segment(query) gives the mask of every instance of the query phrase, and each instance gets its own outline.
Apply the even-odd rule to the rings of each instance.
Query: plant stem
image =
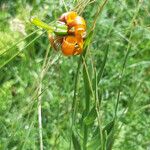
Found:
[[[40,81],[39,85],[38,96],[39,94],[38,101],[38,116],[39,128],[39,132],[40,146],[40,150],[43,150],[43,141],[42,128],[42,112],[41,101],[42,103],[41,94],[40,96],[42,88],[42,84]]]
[[[45,57],[43,64],[41,73],[40,74],[40,78],[38,88],[38,116],[39,130],[39,134],[40,146],[40,150],[43,150],[43,141],[42,126],[42,94],[41,96],[42,90],[42,81],[44,77],[45,73],[45,70],[44,69],[47,63],[48,56],[50,47],[48,46]]]
[[[53,32],[54,30],[54,28],[45,23],[37,18],[31,18],[30,22],[31,20],[31,24],[32,23],[38,27],[39,27],[48,31],[49,31]]]
[[[68,33],[68,28],[66,24],[62,22],[58,21],[54,22],[56,23],[51,26],[50,25],[45,23],[45,22],[42,21],[37,18],[31,18],[31,23],[40,28],[44,29],[50,34],[54,32],[56,35],[61,35],[59,36],[63,35],[67,35]]]

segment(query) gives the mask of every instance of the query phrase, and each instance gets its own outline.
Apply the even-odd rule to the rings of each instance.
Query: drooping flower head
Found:
[[[83,50],[84,39],[86,35],[86,23],[83,17],[79,16],[76,12],[72,11],[62,14],[61,17],[60,16],[59,21],[65,23],[67,25],[68,29],[68,33],[67,35],[62,37],[63,36],[51,36],[49,37],[51,45],[56,49],[61,45],[61,49],[63,54],[67,56],[76,55],[81,54]]]

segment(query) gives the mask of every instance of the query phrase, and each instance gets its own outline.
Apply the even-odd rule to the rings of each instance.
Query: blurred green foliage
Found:
[[[78,63],[80,56],[66,57],[50,48],[49,60],[50,66],[42,82],[42,111],[43,139],[44,149],[63,150],[70,148],[71,138],[75,149],[79,149],[81,144],[82,149],[93,150],[102,149],[102,143],[99,132],[103,134],[104,145],[115,139],[112,150],[146,150],[150,149],[150,110],[150,48],[150,1],[146,0],[134,0],[130,1],[124,0],[112,1],[114,0],[108,0],[108,2],[99,16],[93,34],[93,38],[88,44],[86,57],[79,72],[78,82],[76,92],[76,105],[75,124],[72,125],[72,105],[74,97]],[[46,33],[43,33],[38,39],[33,42],[20,53],[11,61],[0,70],[0,150],[18,150],[23,149],[28,150],[35,149],[39,149],[38,108],[37,100],[38,98],[37,89],[44,59],[46,51],[50,45]],[[64,11],[73,9],[78,1],[67,0],[63,1],[57,0],[53,1],[47,0],[0,0],[0,64],[8,60],[12,55],[21,50],[32,40],[43,32],[39,31],[12,47],[15,43],[37,30],[29,21],[31,16],[35,16],[48,23],[56,20]],[[96,0],[84,9],[82,14],[86,20],[89,32],[92,25],[101,0]],[[100,106],[100,115],[98,118],[95,109],[97,102],[93,99],[89,79],[91,84],[96,86],[96,81],[98,86],[94,88],[97,93]],[[113,123],[115,109],[118,93],[120,94],[119,102],[119,106],[117,110],[117,124]],[[129,52],[124,68],[122,80],[120,80],[127,51]],[[106,53],[108,47],[108,54],[103,72],[100,71],[102,70]],[[96,73],[101,75],[97,82],[93,67],[94,66]],[[100,116],[101,125],[100,130],[98,122]],[[115,129],[115,136],[110,137]],[[108,145],[107,150],[111,149]],[[73,132],[71,137],[70,132]],[[4,52],[9,49],[7,53]]]

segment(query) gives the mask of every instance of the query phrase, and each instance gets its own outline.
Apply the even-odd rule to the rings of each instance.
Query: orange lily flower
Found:
[[[61,16],[59,20],[66,23],[68,27],[68,32],[69,34],[73,34],[78,35],[76,34],[80,35],[79,34],[84,38],[86,34],[86,23],[84,19],[80,16],[78,16],[76,12],[71,11],[66,13],[65,13]]]
[[[59,50],[60,46],[61,44],[61,49],[63,54],[67,56],[76,55],[81,54],[83,50],[83,46],[84,42],[83,43],[83,38],[85,38],[86,34],[86,24],[85,20],[81,17],[75,12],[73,11],[69,11],[71,12],[64,13],[59,19],[59,21],[64,22],[68,27],[68,35],[64,36],[54,36],[50,35],[49,38],[51,44],[53,48],[57,50],[58,48]]]
[[[65,22],[69,27],[70,25],[78,15],[77,14],[76,12],[72,11],[68,12],[67,12],[63,14],[62,15],[59,20],[60,21]]]
[[[73,55],[77,55],[81,53],[83,49],[83,39],[82,38],[78,39],[77,37],[69,35],[69,36],[64,37],[62,44],[62,51],[64,55],[69,56]]]

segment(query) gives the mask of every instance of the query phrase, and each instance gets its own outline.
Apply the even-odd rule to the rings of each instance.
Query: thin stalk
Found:
[[[43,133],[42,128],[42,98],[41,94],[42,90],[42,80],[44,76],[43,75],[43,69],[40,75],[39,85],[38,90],[38,96],[39,94],[38,99],[38,116],[39,130],[39,134],[40,146],[40,150],[43,150],[43,136],[42,131]],[[43,67],[45,65],[45,61],[44,60]],[[46,56],[47,58],[47,54],[46,52]]]
[[[75,123],[76,110],[77,102],[76,98],[77,94],[77,87],[79,75],[79,73],[81,66],[82,60],[82,56],[80,56],[78,63],[78,65],[75,78],[74,93],[72,105],[72,112],[71,116],[72,116],[71,128],[69,129],[71,129],[70,133],[71,131],[70,142],[69,149],[71,149],[72,144],[72,140],[73,126]]]
[[[64,7],[67,13],[69,11],[66,4],[64,0],[62,0]]]
[[[41,29],[38,29],[34,31],[22,39],[18,41],[10,47],[6,49],[6,50],[1,53],[0,52],[0,56],[4,55],[4,54],[19,44],[23,41],[25,40],[34,34]],[[2,47],[1,49],[3,49]]]
[[[47,64],[48,55],[50,50],[50,47],[48,46],[45,57],[43,64],[42,69],[40,76],[38,88],[38,116],[39,130],[39,134],[40,146],[40,150],[43,150],[43,134],[42,131],[43,133],[42,128],[42,94],[41,96],[42,90],[42,81],[44,77],[45,74],[44,69]]]
[[[126,67],[127,60],[129,56],[132,44],[131,43],[133,42],[128,42],[126,55],[125,56],[123,63],[122,69],[120,75],[119,89],[118,90],[117,99],[115,108],[114,117],[114,127],[118,128],[116,129],[118,130],[116,135],[114,135],[114,142],[116,138],[116,137],[119,133],[120,132],[123,125],[124,124],[119,125],[121,126],[119,127],[116,126],[118,117],[117,113],[120,100],[121,92],[122,88],[123,78]],[[142,6],[142,4],[143,0],[139,0],[138,2],[138,6],[134,15],[133,16],[132,20],[131,20],[129,28],[131,29],[130,32],[129,37],[129,41],[131,41],[134,28],[134,27],[133,23],[137,16],[141,6]]]
[[[67,30],[68,32],[68,26],[67,28],[66,24],[64,24],[58,21],[53,24],[52,26],[48,24],[46,24],[46,23],[42,21],[37,18],[31,18],[31,23],[37,26],[38,27],[39,27],[47,31],[49,34],[54,33],[57,35],[67,35],[68,34]]]
[[[88,78],[88,80],[90,87],[91,92],[93,97],[94,97],[94,91],[92,86],[92,82],[91,82],[89,73],[87,67],[85,60],[85,59],[82,55],[82,60],[84,61],[82,61],[85,68],[86,73]]]
[[[95,71],[95,101],[96,105],[97,119],[99,127],[100,133],[99,132],[100,136],[101,150],[105,149],[103,147],[103,139],[102,124],[102,119],[100,111],[100,104],[98,96],[98,86],[97,77],[96,68],[94,69]]]
[[[94,97],[94,92],[92,84],[89,73],[85,60],[84,56],[82,56],[83,68],[84,70],[85,68],[85,72],[87,76],[87,79],[89,86],[90,89],[92,94],[92,97]],[[87,148],[88,134],[88,127],[85,123],[83,128],[84,128],[83,146],[83,150],[86,150]],[[85,98],[85,114],[88,114],[89,112],[90,106],[89,102],[90,98],[90,94],[86,97]],[[86,91],[86,88],[85,89]]]
[[[9,59],[3,63],[1,64],[0,65],[0,69],[10,62],[11,61],[22,52],[24,52],[22,51],[26,48],[36,40],[40,37],[43,33],[41,34],[28,43],[28,44],[15,54]]]
[[[100,13],[101,13],[105,5],[107,4],[108,0],[103,0],[105,1],[101,4],[100,5],[98,10],[95,15],[96,17],[93,23],[92,29],[93,31],[96,25],[96,23]]]
[[[127,60],[130,52],[131,46],[132,41],[131,43],[129,42],[128,43],[127,50],[123,64],[120,76],[119,88],[118,91],[117,100],[115,108],[115,112],[114,117],[116,121],[117,117],[117,112],[120,99],[121,90],[123,79],[123,77],[126,67]],[[136,12],[133,17],[130,25],[131,29],[129,37],[129,40],[130,42],[132,37],[134,27],[133,23],[137,16],[141,5],[142,5],[143,0],[139,0],[138,5]]]
[[[31,18],[31,20],[30,20],[32,24],[36,25],[36,26],[46,30],[46,31],[53,32],[55,28],[45,23],[37,18]]]
[[[86,49],[88,49],[89,45],[86,45],[84,49],[85,49],[85,52],[83,55],[81,55],[79,60],[76,74],[75,79],[74,94],[72,105],[72,115],[71,130],[71,138],[72,136],[72,131],[73,133],[72,129],[73,131],[73,126],[75,126],[76,109],[77,105],[76,95],[77,93],[77,87],[79,75],[79,71],[81,67],[82,61],[82,57],[86,55],[86,51],[87,51]],[[91,28],[89,33],[93,33],[92,32],[94,29],[99,13],[101,12],[104,6],[108,0],[104,0],[106,1],[102,4],[102,7],[100,4],[100,7],[97,12],[96,15],[98,16],[96,16],[94,21],[93,24],[92,28]],[[88,4],[86,0],[81,0],[83,1],[79,1],[79,2],[75,8],[74,10],[75,10],[79,13],[83,13],[79,10],[83,9],[81,8],[80,7],[83,2],[83,4],[85,8]],[[72,143],[70,139],[70,141],[70,148],[71,150],[71,145]],[[87,139],[86,140],[85,138],[84,143],[86,143]],[[85,146],[82,147],[85,148]],[[89,0],[88,2],[90,2]],[[79,5],[79,9],[78,7]],[[93,96],[93,93],[92,94]],[[85,135],[86,137],[86,134]]]
[[[38,98],[38,116],[39,128],[39,132],[40,146],[40,150],[43,150],[43,141],[42,128],[42,107],[41,106],[42,98],[40,94],[42,89],[42,83],[40,83],[39,88],[38,94],[40,95]]]
[[[48,45],[48,47],[45,57],[43,64],[42,69],[39,80],[38,89],[38,116],[39,132],[40,148],[40,150],[43,150],[43,140],[42,125],[42,97],[41,92],[42,94],[42,81],[44,78],[46,74],[46,73],[51,65],[53,64],[58,60],[60,55],[54,59],[52,60],[54,61],[50,61],[51,57],[48,58],[48,54],[49,54],[50,47]]]

